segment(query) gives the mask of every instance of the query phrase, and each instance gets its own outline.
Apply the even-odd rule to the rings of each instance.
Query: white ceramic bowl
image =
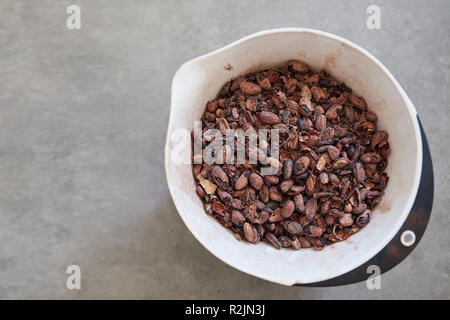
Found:
[[[181,217],[191,232],[210,252],[231,266],[254,276],[285,285],[312,283],[336,277],[361,265],[379,252],[395,235],[405,220],[412,206],[418,189],[422,163],[422,143],[415,107],[393,76],[378,60],[362,48],[343,38],[324,32],[306,29],[289,28],[264,31],[251,35],[215,51],[187,62],[180,67],[173,78],[170,116],[165,149],[165,166],[168,185],[175,205]],[[215,98],[223,84],[235,77],[254,71],[279,65],[291,59],[300,59],[316,70],[324,68],[340,81],[344,81],[355,93],[364,97],[370,109],[378,115],[378,128],[388,131],[392,151],[387,169],[390,178],[385,195],[368,226],[345,241],[327,247],[321,251],[310,249],[296,250],[277,250],[264,243],[252,245],[242,241],[236,241],[230,231],[222,227],[214,218],[207,216],[195,191],[189,156],[187,163],[177,163],[175,154],[183,150],[190,155],[190,138],[181,134],[179,129],[192,129],[194,121],[200,119],[208,100]],[[228,64],[232,66],[231,70],[224,69]]]

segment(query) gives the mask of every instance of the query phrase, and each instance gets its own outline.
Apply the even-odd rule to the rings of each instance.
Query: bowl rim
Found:
[[[331,33],[309,28],[276,28],[261,31],[251,34],[222,47],[205,54],[192,59],[181,65],[176,71],[172,80],[169,119],[166,136],[165,149],[164,155],[165,159],[164,163],[167,183],[175,206],[179,215],[187,227],[197,240],[211,253],[219,259],[232,267],[250,275],[270,281],[285,285],[306,284],[318,282],[334,278],[346,273],[362,265],[371,259],[379,252],[390,242],[400,229],[410,212],[417,194],[419,186],[422,168],[422,152],[423,148],[419,125],[417,116],[417,112],[412,102],[403,89],[388,69],[373,55],[358,45],[344,38]],[[265,274],[256,274],[246,270],[240,266],[222,257],[219,251],[210,246],[199,239],[197,232],[191,229],[182,209],[173,196],[175,193],[170,182],[171,178],[169,161],[170,157],[170,133],[172,130],[172,116],[174,96],[174,85],[181,72],[186,66],[213,56],[237,46],[255,38],[273,34],[279,34],[282,33],[309,33],[314,35],[332,39],[344,44],[358,51],[373,62],[385,75],[400,94],[407,108],[409,117],[412,121],[415,134],[418,153],[416,160],[416,169],[414,173],[414,183],[403,211],[396,223],[379,243],[369,250],[353,263],[347,266],[334,274],[329,273],[324,276],[315,278],[310,281],[294,281],[287,279],[274,278]]]

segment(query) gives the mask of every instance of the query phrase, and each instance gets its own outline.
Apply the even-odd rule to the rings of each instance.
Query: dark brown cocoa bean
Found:
[[[299,106],[297,102],[293,100],[288,100],[287,104],[287,108],[296,112],[299,112]]]
[[[344,214],[343,216],[339,218],[339,222],[343,227],[347,227],[352,225],[353,223],[352,215],[350,214]]]
[[[284,161],[283,170],[284,179],[286,180],[291,178],[292,177],[293,169],[293,163],[292,159],[289,158]]]
[[[231,219],[232,223],[240,227],[243,226],[243,225],[246,220],[245,218],[240,211],[236,210],[232,210],[231,215]]]
[[[366,153],[362,155],[361,154],[360,160],[361,158],[361,162],[366,163],[378,163],[381,161],[381,157],[378,153],[374,152],[370,152],[372,153]]]
[[[330,215],[327,215],[325,218],[325,220],[326,224],[330,226],[334,224],[334,217]]]
[[[291,131],[289,131],[289,127],[285,124],[284,123],[281,123],[273,125],[273,129],[277,129],[281,135],[286,134],[287,134]]]
[[[204,117],[204,119],[211,122],[215,121],[216,117],[215,113],[205,112]]]
[[[249,97],[246,103],[246,109],[253,112],[257,111],[257,99],[254,97]]]
[[[264,211],[256,212],[258,211],[252,211],[248,210],[245,214],[245,218],[253,224],[262,224],[269,220],[269,216],[270,216],[268,212]]]
[[[258,200],[254,200],[254,201],[250,206],[249,204],[249,208],[253,206],[257,209],[255,210],[263,210],[265,207],[265,203],[262,202]]]

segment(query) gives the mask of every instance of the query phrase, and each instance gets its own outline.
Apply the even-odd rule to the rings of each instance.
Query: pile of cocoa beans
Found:
[[[321,250],[325,245],[344,240],[367,225],[371,219],[373,209],[381,200],[388,181],[388,175],[384,172],[390,150],[387,131],[377,130],[377,115],[369,110],[363,97],[353,94],[351,89],[324,71],[316,73],[303,61],[293,60],[280,67],[241,76],[225,84],[216,99],[208,102],[202,118],[202,130],[217,129],[224,133],[231,129],[279,129],[279,168],[275,175],[261,175],[261,169],[265,164],[238,163],[210,164],[193,164],[193,173],[196,184],[196,192],[203,202],[206,213],[216,218],[223,226],[232,230],[236,239],[255,243],[266,241],[278,249],[285,248],[299,249],[313,247]],[[196,141],[192,143],[200,143],[203,150],[210,141]],[[267,151],[270,157],[270,144]]]

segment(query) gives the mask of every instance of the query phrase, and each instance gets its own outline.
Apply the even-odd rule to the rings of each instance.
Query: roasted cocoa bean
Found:
[[[355,105],[355,106],[358,110],[363,111],[366,109],[366,105],[365,100],[361,97],[351,94],[349,97],[350,102]]]
[[[235,184],[235,189],[237,190],[241,190],[246,187],[248,183],[248,179],[246,175],[246,173],[242,173],[237,180]]]
[[[284,179],[289,179],[292,177],[293,169],[293,163],[292,159],[289,158],[284,161],[283,169]]]
[[[295,206],[294,202],[291,200],[286,200],[282,205],[281,215],[285,218],[289,218],[292,214],[294,212]]]
[[[301,157],[295,162],[294,167],[294,171],[296,175],[299,175],[303,173],[307,170],[310,163],[310,158],[304,156],[302,157]]]
[[[234,224],[239,227],[241,227],[244,223],[246,220],[242,213],[240,211],[236,210],[232,210],[231,217],[233,225]]]
[[[329,180],[329,177],[327,173],[326,172],[322,172],[319,177],[320,182],[323,184],[328,184]]]
[[[326,97],[324,91],[320,88],[316,86],[313,86],[311,89],[311,91],[315,101],[318,102]]]
[[[214,166],[211,172],[212,175],[214,180],[216,183],[218,185],[224,189],[226,189],[228,186],[229,181],[228,177],[222,169],[222,168],[218,166]]]
[[[277,178],[279,177],[273,176],[264,176],[265,183],[269,186],[270,186],[278,184],[279,179]]]
[[[283,198],[282,194],[278,191],[277,187],[273,186],[269,188],[269,195],[270,199],[276,201],[280,202],[284,199]]]
[[[352,215],[350,214],[344,214],[343,216],[339,218],[339,222],[343,227],[347,227],[352,225],[353,223]]]
[[[317,211],[317,199],[315,198],[310,198],[307,202],[305,208],[305,214],[308,219],[312,220],[314,216]]]
[[[280,189],[282,193],[286,193],[291,189],[294,184],[294,180],[291,179],[283,181],[280,185]]]
[[[300,212],[304,212],[305,208],[303,196],[302,194],[299,194],[295,196],[294,199],[295,208]]]
[[[289,64],[295,72],[304,73],[306,73],[309,69],[308,65],[301,61],[297,60],[293,60],[289,62]]]
[[[327,149],[327,151],[331,159],[331,160],[336,161],[338,158],[340,153],[339,149],[338,149],[334,146],[328,146]]]
[[[259,242],[259,235],[257,231],[251,224],[246,222],[243,226],[244,235],[247,241],[254,244],[258,242]]]
[[[305,228],[304,229],[305,233],[311,237],[319,237],[321,236],[323,232],[321,228],[313,225],[309,225]]]
[[[367,177],[362,164],[358,162],[354,164],[353,173],[356,179],[359,183],[364,183]]]
[[[255,173],[251,173],[249,177],[250,183],[256,190],[261,190],[261,189],[263,185],[263,180],[260,175],[259,175]]]
[[[356,225],[361,228],[365,226],[370,222],[371,216],[371,211],[367,209],[356,218]]]
[[[261,87],[260,87],[256,84],[250,82],[244,81],[240,83],[240,88],[241,90],[244,94],[253,95],[259,94],[261,91]]]
[[[294,235],[298,234],[303,231],[303,229],[299,223],[295,221],[288,221],[286,224],[286,229],[289,233]]]
[[[280,123],[281,121],[280,117],[274,113],[267,111],[262,111],[260,114],[260,119],[263,123],[272,125]]]
[[[265,237],[271,245],[277,249],[281,249],[282,247],[282,245],[278,239],[273,234],[268,232],[269,233],[266,233]]]

